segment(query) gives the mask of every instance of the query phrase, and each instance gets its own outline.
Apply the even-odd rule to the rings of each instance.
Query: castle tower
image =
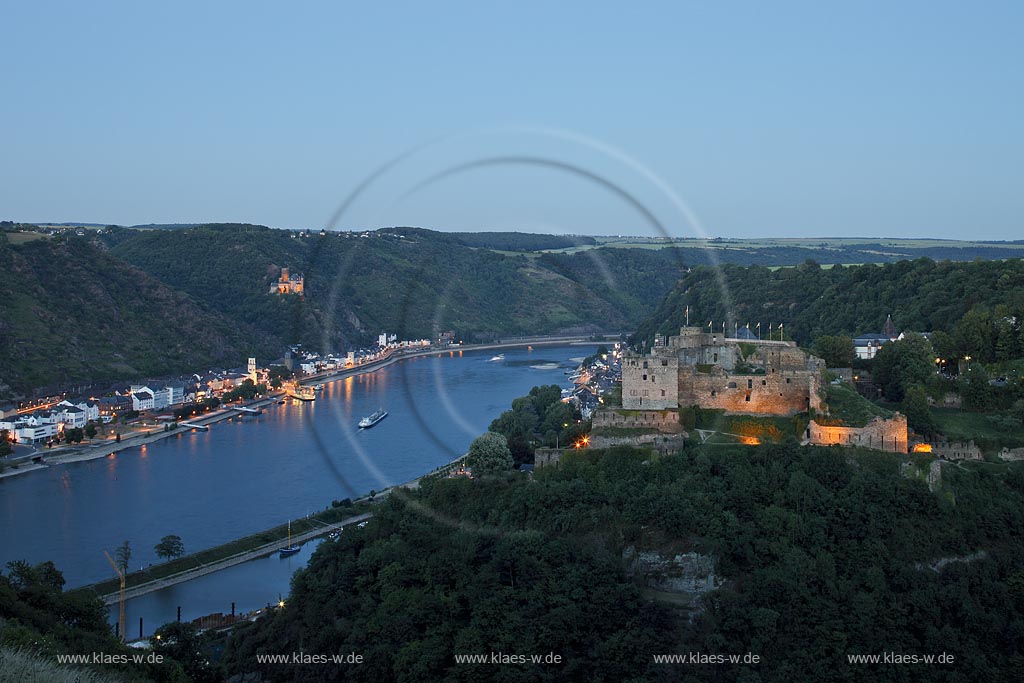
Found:
[[[895,338],[897,335],[896,327],[894,323],[890,314],[888,315],[882,330],[882,334],[890,338]]]

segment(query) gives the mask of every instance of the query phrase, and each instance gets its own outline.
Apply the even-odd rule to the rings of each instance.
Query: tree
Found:
[[[992,408],[995,401],[994,389],[989,383],[989,376],[983,364],[979,363],[971,363],[961,376],[960,391],[964,406],[971,409],[980,410]]]
[[[122,572],[127,573],[132,553],[129,540],[125,540],[122,545],[117,548],[115,555],[116,561]]]
[[[466,463],[472,470],[475,475],[483,475],[497,473],[502,471],[509,470],[513,467],[513,459],[505,437],[494,432],[488,432],[473,441],[467,454]]]
[[[874,360],[873,367],[875,382],[882,386],[886,399],[895,402],[901,402],[908,387],[913,384],[921,384],[927,381],[934,368],[934,353],[930,344],[923,336],[912,334],[901,340],[894,341],[884,345],[880,348]]]
[[[827,366],[832,368],[851,367],[854,360],[854,350],[852,338],[845,336],[834,336],[826,335],[817,338],[812,347],[813,354],[825,360]]]
[[[956,341],[946,332],[939,330],[934,332],[930,340],[937,357],[949,362],[954,360],[958,356]]]
[[[283,381],[291,379],[294,373],[285,366],[276,365],[270,367],[268,370],[268,377],[271,388],[278,389],[282,386]]]
[[[10,441],[9,430],[5,429],[0,430],[0,458],[9,454],[13,451]]]
[[[90,439],[96,436],[98,430],[95,424],[90,421],[86,426],[84,432],[86,437]]]
[[[209,648],[212,635],[211,631],[200,635],[196,626],[190,623],[178,622],[170,622],[158,628],[150,639],[150,644],[154,651],[179,663],[190,681],[204,682],[222,680],[210,664],[211,655]]]
[[[906,415],[909,427],[919,434],[929,436],[937,432],[937,425],[930,411],[925,390],[923,386],[916,384],[906,389],[902,405],[902,411]]]
[[[971,355],[974,359],[986,362],[993,360],[994,335],[991,312],[982,306],[975,306],[965,314],[956,324],[954,334],[960,355]]]
[[[22,560],[7,562],[10,583],[17,589],[25,589],[35,586],[41,586],[61,592],[66,582],[62,574],[50,560],[33,566]]]
[[[1009,415],[1019,423],[1024,424],[1024,399],[1018,399],[1012,406],[1009,411]]]
[[[64,438],[69,443],[79,443],[83,440],[84,436],[83,428],[69,428],[64,430]]]
[[[185,551],[183,542],[180,536],[174,535],[166,535],[161,540],[154,548],[156,555],[166,560],[175,559],[184,555]]]

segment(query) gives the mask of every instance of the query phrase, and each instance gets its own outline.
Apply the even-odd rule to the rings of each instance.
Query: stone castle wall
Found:
[[[981,460],[983,456],[980,448],[972,441],[965,442],[936,442],[931,444],[933,455],[948,460]]]
[[[905,416],[897,413],[891,418],[887,419],[879,417],[874,418],[865,427],[846,427],[823,425],[811,420],[808,427],[809,442],[814,445],[828,445],[857,446],[898,453],[906,453],[908,448],[907,421]]]
[[[678,401],[680,405],[699,405],[703,408],[723,409],[731,413],[788,416],[811,409],[820,410],[820,373],[806,370],[770,371],[764,375],[737,375],[727,373],[717,368],[708,373],[702,372],[694,367],[685,367],[679,373]]]
[[[629,410],[604,409],[593,412],[593,426],[595,430],[604,427],[636,429],[653,429],[663,433],[681,433],[685,431],[679,421],[678,411],[672,410]]]
[[[1011,449],[1005,446],[999,453],[999,458],[1004,461],[1017,461],[1024,460],[1024,448],[1020,447]]]

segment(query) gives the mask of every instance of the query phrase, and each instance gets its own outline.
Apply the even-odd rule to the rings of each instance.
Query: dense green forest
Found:
[[[472,235],[440,233],[416,229],[391,229],[362,234],[346,233],[309,234],[300,238],[294,233],[255,226],[217,225],[174,231],[114,231],[106,237],[116,255],[146,270],[206,305],[271,334],[317,348],[367,342],[385,329],[406,337],[428,336],[452,328],[468,341],[499,337],[587,330],[624,330],[639,322],[677,278],[682,269],[666,269],[663,259],[651,259],[642,266],[605,255],[612,284],[592,289],[601,276],[593,271],[558,271],[535,259],[466,246]],[[306,297],[287,309],[266,292],[282,266],[306,275]]]
[[[525,255],[499,253],[491,248],[502,246],[519,249],[550,248],[580,243],[580,238],[503,234],[450,234],[411,229],[383,230],[365,234],[305,234],[248,225],[208,225],[170,230],[107,229],[78,237],[71,233],[51,237],[15,231],[24,227],[11,224],[7,233],[0,233],[0,296],[5,301],[0,320],[0,389],[9,395],[52,383],[77,380],[120,379],[196,370],[212,364],[238,365],[249,354],[268,359],[279,358],[287,344],[299,343],[319,351],[343,350],[370,343],[383,329],[405,338],[429,337],[451,329],[467,342],[511,336],[629,330],[648,314],[681,273],[655,257],[644,263],[602,255],[608,265],[603,274],[571,267],[576,257],[564,256],[564,273]],[[306,296],[279,296],[267,293],[284,267],[305,275]]]
[[[369,525],[319,547],[307,568],[296,574],[286,608],[238,632],[226,651],[225,666],[232,673],[262,671],[274,680],[335,680],[339,670],[330,666],[261,667],[254,656],[260,652],[361,653],[364,663],[344,669],[345,680],[388,681],[494,680],[691,681],[1016,681],[1024,661],[1024,471],[1018,466],[944,466],[939,488],[933,493],[919,474],[928,462],[901,468],[903,459],[872,452],[782,444],[756,447],[693,447],[666,458],[627,448],[568,454],[558,466],[540,469],[532,479],[517,473],[480,479],[434,479],[409,496],[392,496],[381,504]],[[713,558],[719,583],[696,610],[649,586],[650,578],[626,561],[636,549],[670,556],[690,551]],[[956,662],[943,666],[848,665],[846,654],[891,652],[953,654]],[[758,665],[689,666],[654,663],[655,653],[759,654]],[[456,664],[456,653],[561,654],[561,664]]]
[[[12,246],[0,232],[0,358],[0,392],[27,391],[33,387],[65,380],[130,378],[173,372],[214,363],[235,362],[260,343],[259,334],[243,334],[235,322],[215,311],[204,308],[188,296],[109,253],[87,239],[70,237],[46,238]]]
[[[634,340],[650,340],[656,332],[676,333],[685,321],[685,309],[689,306],[691,323],[701,325],[713,320],[719,327],[724,321],[764,325],[783,323],[787,337],[807,345],[822,335],[878,333],[890,313],[899,329],[921,332],[941,331],[950,336],[935,350],[950,357],[968,355],[984,362],[1013,359],[1024,355],[1021,323],[1024,319],[1024,260],[955,262],[919,259],[889,264],[823,268],[814,263],[783,269],[724,265],[719,269],[699,267],[684,276],[636,333]]]
[[[50,562],[33,565],[19,561],[8,563],[6,572],[0,571],[0,681],[80,681],[84,683],[114,683],[120,681],[162,682],[211,681],[219,680],[214,671],[196,659],[197,651],[209,642],[189,624],[175,624],[174,629],[179,641],[175,647],[157,643],[156,652],[163,657],[162,662],[116,663],[115,658],[147,657],[147,651],[129,648],[116,638],[107,621],[107,609],[95,595],[74,591],[64,592],[64,575]],[[57,656],[86,655],[92,657],[95,652],[110,657],[109,662],[84,665],[58,665]]]

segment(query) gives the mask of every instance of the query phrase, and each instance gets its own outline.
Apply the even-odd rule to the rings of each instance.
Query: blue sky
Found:
[[[849,236],[1024,239],[1024,170],[1024,2],[644,3],[625,10],[623,3],[297,3],[69,3],[5,3],[0,147],[0,219],[117,223],[243,221],[282,227],[316,227],[326,224],[347,195],[382,164],[401,156],[401,162],[379,176],[332,226],[345,229],[401,224],[453,230],[503,229],[600,234],[652,232],[641,214],[609,185],[636,197],[673,235],[768,236]],[[485,159],[534,159],[489,164],[444,176],[444,171]],[[666,187],[693,212],[681,212]]]

